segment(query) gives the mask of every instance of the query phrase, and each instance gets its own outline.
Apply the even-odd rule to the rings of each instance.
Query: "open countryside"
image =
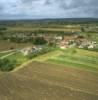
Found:
[[[98,100],[98,64],[98,20],[89,19],[87,23],[84,19],[77,19],[77,21],[71,20],[73,21],[68,21],[63,19],[55,20],[50,20],[46,19],[48,20],[42,21],[43,20],[35,21],[4,21],[4,23],[0,22],[0,83],[0,100]]]

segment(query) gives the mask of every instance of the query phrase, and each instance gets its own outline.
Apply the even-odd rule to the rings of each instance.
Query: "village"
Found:
[[[72,30],[73,31],[61,33],[59,32],[55,33],[49,32],[51,33],[44,32],[40,32],[40,31],[36,32],[32,32],[28,33],[30,32],[25,33],[27,32],[13,33],[6,33],[6,35],[2,34],[1,35],[2,39],[7,40],[5,41],[10,42],[14,43],[14,42],[19,44],[24,43],[31,43],[32,45],[33,46],[29,46],[29,45],[21,49],[20,52],[24,55],[28,55],[28,54],[40,51],[46,47],[48,46],[51,47],[56,47],[62,49],[73,48],[77,48],[91,50],[97,50],[98,48],[98,44],[97,42],[90,39],[89,39],[82,34],[81,36],[81,32],[76,31]],[[14,47],[10,47],[13,48],[14,50]]]
[[[49,34],[42,34],[40,33],[35,35],[33,32],[31,36],[27,36],[26,34],[17,36],[13,35],[15,36],[9,37],[7,37],[7,42],[12,42],[11,39],[13,40],[13,37],[14,37],[15,40],[17,40],[17,41],[15,41],[14,40],[15,44],[17,42],[18,46],[22,42],[25,44],[29,42],[29,44],[28,45],[24,45],[24,47],[17,48],[17,47],[15,48],[11,46],[7,52],[7,50],[5,51],[1,51],[0,54],[0,64],[6,66],[4,67],[0,67],[2,71],[8,71],[12,70],[16,67],[18,66],[16,65],[21,65],[25,62],[29,62],[28,61],[38,57],[49,53],[50,52],[54,52],[58,50],[62,51],[71,50],[73,52],[74,49],[78,50],[82,49],[83,50],[87,50],[88,52],[98,50],[98,43],[96,41],[92,41],[88,39],[84,36],[78,33],[79,34],[70,33],[72,34],[51,34],[53,33]],[[7,66],[5,62],[9,63],[7,64]],[[19,42],[18,40],[22,40],[20,41]],[[32,41],[29,41],[30,40]],[[30,44],[32,45],[29,45]]]
[[[30,54],[37,53],[39,53],[45,49],[47,48],[43,46],[29,46],[31,47],[26,47],[22,49],[18,50],[25,56],[26,56]]]
[[[54,34],[46,35],[45,34],[43,35],[41,34],[37,36],[32,36],[33,39],[39,37],[37,38],[41,38],[45,40],[46,42],[46,43],[41,45],[41,44],[30,46],[32,47],[26,47],[21,50],[21,54],[22,53],[25,55],[29,55],[27,54],[33,53],[37,51],[39,51],[45,48],[46,45],[46,47],[49,46],[53,46],[57,47],[61,49],[74,48],[86,49],[90,50],[97,49],[98,47],[98,45],[96,41],[91,41],[85,38],[84,36],[75,34],[71,35],[60,35],[62,36],[58,35],[52,35]]]
[[[58,46],[62,49],[71,48],[76,48],[87,49],[91,50],[89,49],[96,49],[98,46],[97,42],[93,41],[91,41],[85,38],[84,36],[80,35],[75,35],[73,36],[64,36],[64,39],[62,39]]]
[[[0,100],[98,100],[98,0],[0,0]]]

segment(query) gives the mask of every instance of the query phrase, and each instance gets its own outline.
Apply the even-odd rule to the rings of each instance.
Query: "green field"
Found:
[[[57,32],[70,32],[74,31],[79,32],[82,30],[78,27],[72,28],[74,27],[66,28],[68,27],[62,28],[58,27],[60,28],[49,28],[51,27],[47,28],[31,28],[27,27],[29,28],[24,27],[26,28],[22,27],[17,27],[13,28],[8,28],[7,32],[32,32],[40,30],[43,31]]]
[[[0,53],[0,57],[6,56],[7,55],[11,53],[12,52],[3,52],[5,53]]]
[[[0,67],[3,68],[5,68],[4,71],[12,71],[14,69],[21,66],[26,63],[27,63],[32,60],[32,62],[35,58],[36,60],[36,57],[41,56],[48,53],[49,52],[56,50],[54,49],[56,48],[52,48],[46,47],[40,50],[36,50],[35,52],[29,53],[29,54],[25,56],[22,52],[17,50],[15,51],[13,51],[9,53],[4,55],[4,53],[1,53],[1,58],[3,59],[0,60],[1,62],[0,61],[1,66]],[[11,67],[11,66],[12,65],[13,69],[11,70],[5,70],[7,69]],[[11,64],[10,66],[9,64]],[[3,71],[2,69],[1,70]]]
[[[56,54],[55,51],[52,55],[48,54],[50,55],[46,54],[48,55],[38,58],[36,59],[39,61],[43,61],[40,59],[43,59],[43,57],[44,57],[44,62],[45,61],[49,63],[52,63],[64,65],[68,67],[72,67],[79,68],[86,70],[95,71],[93,72],[98,72],[98,53],[96,52],[85,50],[80,49],[76,49],[72,48],[74,49],[59,50],[61,49],[57,50]]]
[[[28,58],[21,53],[20,52],[16,52],[16,53],[10,56],[6,57],[6,58],[10,60],[10,61],[15,60],[17,61],[17,64],[18,66],[29,60]]]
[[[42,52],[35,52],[31,53],[27,56],[25,56],[19,51],[17,50],[22,50],[22,49],[34,46],[35,37],[39,36],[51,37],[48,42],[50,41],[50,42],[54,41],[54,37],[52,40],[52,37],[57,36],[62,36],[62,37],[74,35],[79,35],[85,37],[88,41],[95,42],[98,44],[98,18],[94,21],[88,21],[86,18],[83,22],[82,19],[75,21],[75,19],[67,21],[68,19],[66,21],[63,19],[59,20],[55,19],[57,20],[51,20],[35,21],[29,20],[31,21],[8,21],[2,22],[0,21],[0,54],[0,67],[0,100],[98,100],[98,50],[93,51],[89,50],[73,48],[64,49],[60,49],[58,45],[51,45],[51,47],[47,48],[46,44],[44,45],[47,49],[44,48]],[[3,53],[1,53],[8,50],[8,51],[12,50],[11,52],[7,52]]]
[[[5,55],[10,54],[8,53],[0,53],[0,57],[4,56]]]

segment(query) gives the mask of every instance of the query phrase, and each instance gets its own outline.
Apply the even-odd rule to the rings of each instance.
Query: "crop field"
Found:
[[[63,40],[66,42],[64,45],[70,45],[68,44],[67,43],[67,39],[60,40],[55,40],[56,37],[60,37],[64,38],[66,36],[72,36],[76,37],[75,34],[78,37],[83,37],[84,39],[83,41],[88,45],[86,42],[88,41],[91,45],[93,41],[94,42],[94,46],[98,44],[98,20],[93,22],[92,21],[80,22],[82,21],[73,23],[74,19],[72,22],[67,22],[63,20],[54,20],[53,23],[50,19],[46,21],[16,21],[0,22],[0,100],[98,100],[98,50],[96,50],[98,46],[93,50],[87,49],[89,50],[83,49],[78,49],[78,47],[74,47],[66,49],[59,49],[62,44]],[[35,38],[39,36],[40,38],[41,36],[48,39],[48,35],[51,38],[45,44],[35,43],[37,38]],[[38,45],[39,49],[40,50],[35,49],[38,51],[33,51],[33,46],[37,47]],[[23,51],[25,51],[30,52],[26,56]],[[38,43],[40,39],[38,37]],[[82,43],[78,44],[82,46]],[[40,49],[40,46],[42,46],[42,49]],[[28,50],[30,46],[31,50]],[[52,37],[54,36],[55,38]],[[84,40],[86,39],[87,41]],[[32,49],[32,54],[31,52]]]
[[[2,52],[0,53],[1,55],[0,54],[1,58],[0,56],[1,60],[0,58],[1,62],[1,66],[0,67],[5,68],[5,71],[10,71],[6,69],[9,68],[10,68],[11,65],[8,66],[8,64],[14,64],[12,65],[13,69],[11,70],[16,69],[18,68],[16,67],[20,68],[20,66],[22,66],[24,64],[30,62],[28,61],[32,61],[36,59],[36,57],[40,56],[44,54],[47,54],[48,52],[52,52],[53,49],[56,50],[54,48],[50,48],[49,47],[45,48],[40,49],[42,50],[37,50],[33,52],[32,50],[32,53],[27,54],[29,55],[24,55],[23,52],[20,51],[23,49],[16,49],[13,51],[14,50],[10,51],[12,50]],[[2,68],[1,70],[3,71]]]
[[[0,51],[4,51],[9,50],[13,48],[14,49],[22,48],[28,46],[32,46],[32,44],[30,43],[16,43],[5,41],[0,41]]]
[[[0,76],[0,99],[3,100],[98,100],[98,73],[94,73],[92,72],[79,69],[76,68],[66,67],[62,65],[51,64],[47,63],[35,62],[33,62],[31,63],[16,71],[15,71],[8,73],[2,73]]]
[[[63,53],[62,54],[58,56],[55,56],[47,60],[47,62],[53,62],[51,63],[61,64],[67,66],[73,67],[80,68],[87,70],[94,71],[94,72],[98,72],[98,53],[96,52],[86,50],[78,49],[68,49],[67,50],[63,50],[59,51]]]
[[[86,35],[88,34],[88,35],[92,34],[89,38],[88,36],[88,40],[90,38],[92,40],[98,42],[98,36],[97,32],[95,33],[92,32],[90,33],[83,34]]]
[[[8,30],[6,31],[11,32],[26,32],[26,31],[30,32],[40,30],[45,31],[49,31],[56,32],[54,31],[61,32],[68,32],[75,31],[80,32],[82,30],[79,28],[70,28],[72,27],[68,28],[28,28],[18,27],[20,28],[16,27],[14,28],[8,28]]]

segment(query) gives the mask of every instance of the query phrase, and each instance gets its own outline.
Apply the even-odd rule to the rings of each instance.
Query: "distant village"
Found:
[[[79,33],[81,32],[75,32],[73,31],[69,33],[62,33],[64,34],[60,33],[59,34],[57,33],[58,34],[54,33],[48,33],[50,34],[44,33],[36,33],[38,34],[34,33],[18,33],[12,34],[8,33],[8,36],[6,33],[5,37],[3,34],[3,38],[7,40],[9,42],[25,43],[30,42],[33,44],[34,39],[38,39],[41,38],[41,39],[39,42],[39,43],[43,41],[48,45],[53,46],[55,46],[62,49],[73,48],[90,49],[88,50],[98,49],[98,43],[96,41],[92,41],[88,39],[84,36]],[[30,47],[24,48],[20,51],[25,55],[29,54],[30,52],[34,52],[42,49],[43,47],[43,45],[39,45],[41,44],[37,45],[36,44],[32,47]]]
[[[33,39],[31,38],[41,37],[46,40],[48,45],[51,44],[55,45],[57,47],[62,48],[60,49],[74,48],[88,49],[92,49],[90,50],[98,48],[98,43],[95,41],[91,41],[87,39],[83,36],[78,34],[77,36],[77,34],[69,35],[63,35],[49,34],[40,34],[36,35],[32,34],[32,36],[24,36],[26,35],[22,36],[21,34],[21,37],[25,38],[24,37],[29,39],[29,38]],[[21,51],[24,55],[28,55],[30,53],[42,50],[44,46],[42,45],[33,45],[35,46],[23,48]]]
[[[58,45],[61,49],[72,48],[74,47],[84,49],[93,49],[98,47],[98,46],[97,42],[93,41],[91,41],[85,38],[84,36],[80,35],[76,35],[72,36],[64,36],[64,38],[60,41]]]

